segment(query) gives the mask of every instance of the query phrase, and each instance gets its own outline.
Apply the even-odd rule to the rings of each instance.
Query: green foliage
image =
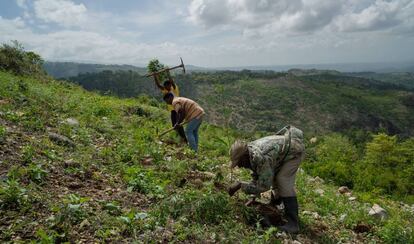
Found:
[[[130,167],[126,169],[124,178],[128,184],[128,191],[136,191],[145,194],[150,194],[156,197],[163,197],[163,193],[164,191],[163,187],[163,183],[159,181],[152,171],[147,171],[139,167]]]
[[[333,180],[337,184],[352,187],[355,174],[354,169],[356,160],[358,159],[357,151],[354,145],[350,142],[348,138],[339,134],[331,134],[323,138],[316,147],[313,155],[314,159],[303,167],[314,175],[318,175],[323,178]]]
[[[89,201],[89,198],[84,198],[74,194],[68,194],[65,198],[61,204],[52,208],[52,210],[56,214],[49,219],[52,223],[53,228],[59,231],[63,231],[63,233],[67,233],[72,225],[77,224],[88,216],[86,203]]]
[[[43,165],[32,163],[28,166],[28,172],[30,179],[34,182],[39,183],[43,183],[44,180],[47,175],[47,171],[44,170],[42,166]]]
[[[374,135],[372,140],[366,144],[363,155],[359,155],[356,148],[347,137],[337,134],[328,135],[324,137],[315,145],[308,146],[308,159],[304,166],[305,169],[313,175],[334,181],[337,185],[346,185],[354,188],[360,191],[372,192],[378,194],[387,194],[408,199],[414,194],[414,139],[409,139],[399,142],[397,136],[389,136],[381,133],[377,135]]]
[[[228,195],[220,192],[215,192],[211,191],[207,192],[201,192],[189,189],[179,194],[170,197],[166,199],[161,203],[159,212],[161,219],[170,216],[175,219],[184,218],[191,222],[192,221],[204,224],[217,224],[225,220],[231,214],[232,210],[229,197]]]
[[[0,143],[4,142],[5,138],[6,138],[7,132],[6,128],[0,125]]]
[[[19,75],[41,74],[44,73],[42,67],[43,61],[41,57],[37,54],[33,52],[29,52],[25,51],[23,47],[20,43],[16,41],[12,41],[11,45],[7,44],[3,44],[0,48],[0,69],[12,72]]]
[[[364,157],[360,162],[358,166],[358,174],[356,178],[357,185],[357,189],[367,191],[375,189],[381,189],[384,193],[401,195],[414,194],[414,144],[414,140],[410,139],[399,143],[396,136],[389,136],[385,134],[379,134],[374,136],[373,140],[366,145],[366,152]]]
[[[147,66],[147,70],[149,74],[150,73],[156,72],[163,69],[167,68],[168,67],[161,63],[160,63],[158,59],[154,58],[155,59],[150,60]],[[160,82],[161,82],[167,79],[168,77],[166,73],[162,73],[158,75]]]
[[[13,179],[8,179],[5,183],[1,183],[0,186],[0,208],[9,209],[18,209],[28,203],[28,196],[26,193],[26,189],[21,186],[18,181]]]

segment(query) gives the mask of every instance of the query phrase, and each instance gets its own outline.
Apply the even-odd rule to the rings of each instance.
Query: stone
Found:
[[[351,191],[350,190],[347,186],[342,186],[338,188],[338,192],[342,194],[344,194]]]
[[[374,204],[369,211],[369,215],[377,218],[384,219],[388,217],[388,215],[385,209],[384,209],[377,204]]]
[[[66,146],[75,147],[76,145],[72,140],[65,136],[57,134],[57,133],[52,132],[48,132],[49,139],[60,145]]]
[[[317,139],[318,138],[314,137],[310,139],[310,143],[312,144],[315,144],[317,141]]]
[[[79,126],[79,121],[73,118],[68,118],[63,122],[71,126]]]
[[[324,194],[324,190],[322,189],[315,189],[317,190],[313,191],[321,196],[325,195]]]
[[[355,201],[356,199],[356,197],[349,197],[348,200],[351,201]]]
[[[347,214],[342,214],[339,219],[340,222],[343,222],[347,216]]]

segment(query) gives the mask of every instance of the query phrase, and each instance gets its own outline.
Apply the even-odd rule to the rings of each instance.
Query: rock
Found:
[[[80,163],[73,161],[73,159],[68,159],[70,160],[66,160],[63,165],[64,168],[68,168],[73,167],[71,168],[76,168],[80,167]]]
[[[387,218],[388,215],[385,209],[384,209],[377,204],[374,204],[371,208],[369,212],[369,215],[377,218],[383,219]]]
[[[308,181],[311,183],[324,183],[324,180],[321,178],[317,176],[314,178],[310,177],[310,179]]]
[[[142,166],[143,165],[152,165],[153,161],[153,158],[149,157],[147,157],[145,158],[141,161]]]
[[[50,140],[55,142],[60,145],[67,146],[75,147],[77,145],[74,142],[67,137],[62,135],[56,134],[58,133],[48,132],[48,135]]]
[[[72,126],[79,126],[79,121],[73,118],[67,118],[64,122],[64,123],[69,125]]]
[[[351,192],[347,192],[343,194],[347,197],[351,197],[352,195],[352,193]]]
[[[338,188],[338,192],[342,194],[344,194],[351,191],[350,190],[347,186],[342,186]]]
[[[315,144],[317,141],[317,139],[318,138],[314,137],[310,139],[310,143],[312,144]]]
[[[348,200],[351,201],[355,201],[356,199],[356,197],[349,197]]]
[[[316,220],[320,219],[320,215],[316,212],[307,211],[303,211],[302,214],[306,215],[310,215],[311,216]]]
[[[79,229],[83,229],[83,227],[84,227],[90,226],[90,221],[89,223],[88,219],[86,219],[81,222],[79,227],[81,228]]]
[[[322,189],[315,189],[317,190],[313,191],[321,196],[325,195],[324,194],[324,190]]]
[[[197,178],[192,182],[194,184],[197,189],[201,189],[203,186],[203,181],[201,179]]]
[[[347,216],[347,214],[342,214],[339,219],[340,222],[343,222]]]

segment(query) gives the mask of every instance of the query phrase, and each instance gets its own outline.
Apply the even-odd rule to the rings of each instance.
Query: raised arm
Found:
[[[170,71],[171,70],[166,70],[166,72],[168,76],[168,78],[171,83],[173,88],[176,89],[176,85],[174,81],[171,76]]]
[[[165,89],[164,86],[161,85],[159,79],[158,74],[155,74],[154,76],[154,80],[158,88],[161,90]]]

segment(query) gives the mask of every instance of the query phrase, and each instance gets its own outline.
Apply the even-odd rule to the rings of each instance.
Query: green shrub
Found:
[[[13,179],[10,179],[0,185],[0,207],[3,208],[13,209],[17,209],[25,205],[28,201],[28,196],[26,193],[26,189],[20,186],[19,182],[18,181]]]
[[[11,45],[7,44],[3,44],[0,48],[0,69],[12,72],[19,75],[40,74],[44,73],[42,66],[43,62],[42,58],[37,54],[33,52],[29,52],[25,51],[23,47],[20,43],[16,41],[12,41]]]
[[[190,189],[168,198],[163,201],[160,206],[160,217],[164,217],[170,216],[176,219],[183,217],[193,222],[208,224],[217,224],[227,219],[232,211],[232,207],[227,194],[220,192],[215,192],[211,191],[207,192],[202,192]]]
[[[145,194],[150,194],[156,197],[162,197],[163,191],[164,193],[163,183],[154,175],[152,171],[148,171],[143,169],[139,167],[130,167],[126,169],[124,177],[128,185],[128,191],[136,191]]]
[[[313,175],[317,175],[323,178],[331,180],[340,185],[346,185],[352,187],[354,175],[355,173],[353,169],[358,156],[357,150],[347,137],[337,134],[332,134],[322,138],[321,142],[315,146],[313,159],[315,161],[307,162],[303,167]]]
[[[47,175],[47,171],[44,170],[40,164],[31,163],[28,167],[28,172],[30,179],[34,182],[38,183],[42,183]]]

